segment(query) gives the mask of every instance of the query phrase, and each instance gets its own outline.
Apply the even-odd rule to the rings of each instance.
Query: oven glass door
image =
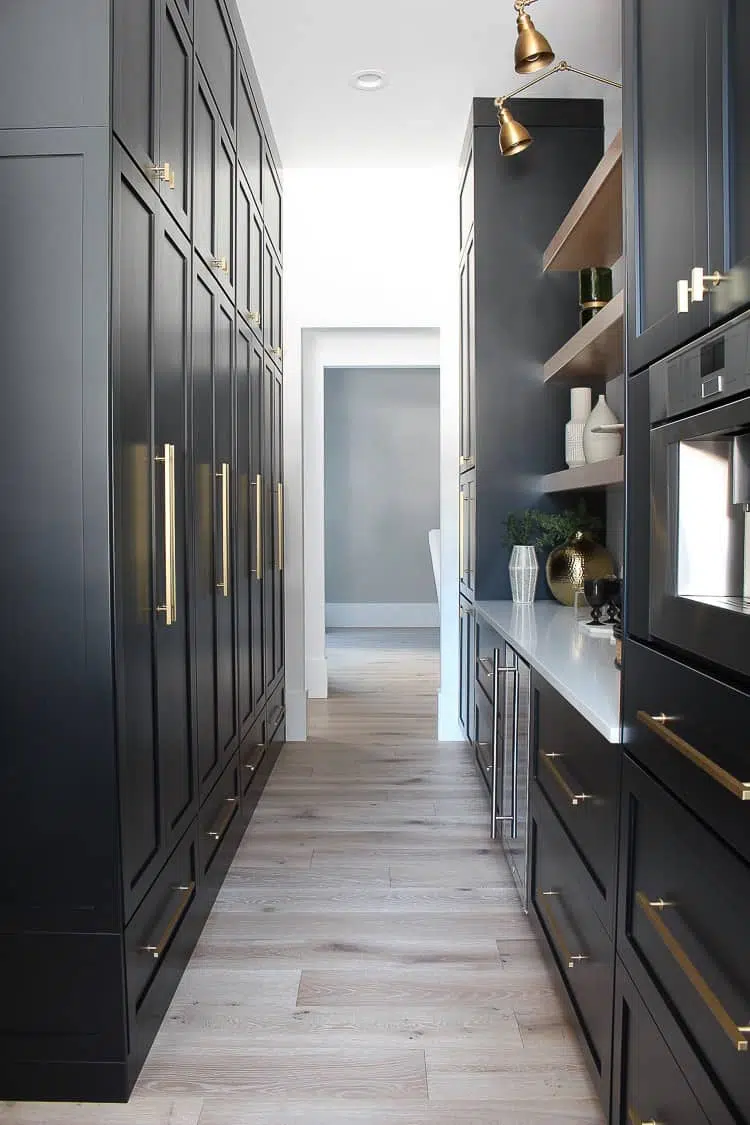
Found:
[[[690,653],[721,668],[750,678],[750,398],[746,397],[651,429],[651,567],[650,634],[684,653]]]

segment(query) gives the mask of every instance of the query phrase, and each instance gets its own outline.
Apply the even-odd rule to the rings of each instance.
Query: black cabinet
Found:
[[[259,192],[263,150],[275,151],[234,0],[138,0],[113,2],[111,36],[88,4],[69,4],[62,25],[55,0],[37,0],[3,21],[3,74],[13,74],[14,104],[0,131],[0,181],[5,217],[0,239],[14,282],[5,286],[6,328],[0,339],[2,368],[23,373],[3,382],[0,398],[0,504],[6,536],[0,609],[3,660],[0,774],[0,978],[4,1015],[0,1029],[0,1098],[126,1101],[284,739],[282,399],[278,362],[261,329],[263,247],[279,244],[281,197],[271,200],[271,230],[264,223]],[[243,125],[242,172],[235,157],[236,78],[240,55],[257,141]],[[269,297],[277,316],[272,344],[280,346],[281,266],[275,249]],[[241,233],[241,283],[235,295],[238,227]],[[238,178],[245,210],[235,213]]]
[[[179,0],[117,0],[114,6],[114,61],[113,108],[115,133],[144,173],[159,190],[163,201],[186,232],[190,234],[192,185],[191,148],[193,51],[183,18],[186,9]]]
[[[475,666],[475,631],[476,625],[473,608],[469,602],[462,598],[459,605],[459,719],[467,741],[473,744],[475,736],[474,708]]]
[[[476,429],[475,413],[476,401],[476,366],[474,244],[472,239],[466,248],[460,268],[460,466],[462,472],[475,466]],[[462,222],[468,221],[465,216],[466,203],[462,192]]]
[[[282,341],[282,272],[280,262],[271,243],[267,239],[264,250],[263,285],[263,331],[266,349],[273,357],[275,363],[281,367],[283,358]]]
[[[235,176],[235,158],[230,137],[222,121],[209,88],[203,77],[199,74],[195,86],[194,134],[194,203],[195,211],[194,238],[195,246],[205,263],[229,295],[233,295],[235,268],[234,252]]]
[[[267,147],[264,151],[263,182],[263,207],[265,224],[275,250],[280,260],[282,253],[282,226],[281,189],[277,172]]]
[[[734,0],[671,0],[655,5],[643,0],[629,0],[624,9],[624,72],[634,77],[625,87],[623,120],[628,261],[628,369],[634,372],[750,303],[750,161],[746,127],[750,119],[750,98],[744,72],[743,37],[750,33],[750,18],[745,5]],[[696,290],[695,268],[720,279]],[[678,281],[688,286],[686,311],[678,312]],[[669,41],[668,52],[660,46]]]
[[[263,151],[263,136],[258,113],[249,80],[243,68],[241,68],[238,93],[237,143],[239,164],[246,178],[255,200],[259,205],[261,200],[261,186]]]
[[[473,601],[476,587],[476,472],[470,472],[461,476],[459,488],[459,582],[461,595]]]
[[[193,424],[195,527],[194,557],[196,684],[196,729],[201,791],[210,789],[236,743],[236,671],[234,637],[233,508],[233,391],[234,315],[211,276],[199,268],[195,279],[193,337]]]

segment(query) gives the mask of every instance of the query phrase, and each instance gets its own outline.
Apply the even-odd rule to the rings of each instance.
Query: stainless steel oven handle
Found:
[[[517,663],[514,677],[513,728],[512,788],[511,823],[511,833],[513,840],[517,839],[518,833],[518,774],[519,752],[519,725],[520,703],[520,670]]]
[[[500,666],[500,649],[495,649],[493,655],[493,714],[492,749],[491,819],[490,832],[492,841],[497,839],[497,831],[499,823],[512,818],[497,815],[498,799],[498,767],[499,749],[498,740],[500,676],[504,674],[515,674],[516,670],[513,666]],[[505,797],[502,790],[500,795],[501,801]]]

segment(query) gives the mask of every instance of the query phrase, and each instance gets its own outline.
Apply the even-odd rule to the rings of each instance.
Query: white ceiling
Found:
[[[378,0],[371,4],[347,0],[237,0],[284,165],[288,167],[425,167],[457,163],[472,96],[495,96],[513,90],[525,80],[514,72],[515,16],[512,0],[464,0],[437,4],[432,0]],[[539,30],[549,38],[558,58],[611,77],[620,77],[620,0],[542,0],[529,10]],[[606,96],[607,88],[564,73],[530,91],[529,97]],[[385,70],[389,86],[378,92],[359,92],[347,84],[353,72],[367,68]]]

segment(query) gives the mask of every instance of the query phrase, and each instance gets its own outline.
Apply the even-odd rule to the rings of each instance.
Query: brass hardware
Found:
[[[234,797],[226,798],[225,803],[227,807],[216,825],[206,833],[207,837],[216,841],[220,841],[226,832],[233,815],[235,808],[239,802],[238,798]]]
[[[525,9],[537,0],[515,0],[515,7],[517,14],[517,21],[518,37],[515,48],[515,69],[517,73],[524,74],[531,73],[547,67],[554,61],[555,55],[546,37],[537,31],[531,18],[526,14]]]
[[[691,274],[692,286],[690,290],[693,302],[702,302],[704,298],[708,285],[712,286],[711,292],[716,290],[722,283],[730,280],[729,276],[721,274],[717,271],[710,275],[705,275],[702,267],[694,267]]]
[[[165,613],[165,625],[170,626],[176,623],[176,513],[175,470],[175,445],[165,444],[163,457],[157,456],[156,461],[165,464],[164,483],[164,545],[165,567],[165,604],[157,607],[157,612]]]
[[[460,465],[463,466],[471,464],[472,458],[463,454],[460,458]]]
[[[273,347],[273,353],[280,361],[283,357],[283,350],[280,346]]]
[[[276,487],[277,501],[277,525],[278,547],[278,571],[281,573],[284,569],[284,503],[283,482],[278,482]]]
[[[228,277],[229,271],[228,262],[226,257],[219,258],[212,258],[210,261],[211,266],[216,270],[225,273]]]
[[[637,1112],[632,1107],[628,1107],[628,1120],[631,1125],[662,1125],[653,1119],[647,1121],[643,1120]]]
[[[261,317],[259,312],[253,310],[247,309],[247,316],[250,321],[260,326],[261,321]]]
[[[181,899],[175,911],[171,917],[162,935],[156,944],[142,946],[139,951],[150,955],[157,960],[163,955],[187,908],[192,898],[196,885],[194,880],[186,885],[174,886],[172,890],[181,894]]]
[[[529,147],[533,139],[525,127],[516,120],[506,106],[507,101],[554,74],[562,72],[571,72],[603,84],[622,89],[622,84],[606,77],[592,73],[571,65],[566,61],[562,61],[555,66],[510,93],[495,99],[494,103],[497,109],[500,128],[499,142],[501,152],[505,157],[519,154]]]
[[[636,902],[686,977],[724,1032],[732,1042],[738,1052],[747,1052],[749,1044],[747,1036],[750,1032],[750,1026],[738,1026],[734,1021],[660,916],[660,911],[676,904],[665,902],[661,899],[652,902],[641,890],[636,895]]]
[[[740,800],[745,801],[750,800],[750,782],[740,781],[727,771],[672,731],[667,724],[677,721],[677,716],[651,715],[639,709],[637,713],[637,720],[653,733],[710,776],[714,780]]]
[[[550,771],[572,806],[576,807],[588,801],[593,799],[592,795],[581,792],[577,792],[569,785],[555,761],[564,756],[556,753],[547,753],[540,750],[540,757]]]
[[[256,497],[256,547],[255,576],[257,581],[263,581],[263,560],[262,537],[263,509],[263,478],[261,474],[257,474],[255,483]]]
[[[589,960],[587,955],[570,953],[568,949],[559,926],[553,916],[551,909],[546,900],[561,896],[559,891],[550,890],[541,892],[542,901],[540,905],[551,934],[555,946],[569,969],[573,969],[576,965]]]
[[[229,597],[230,591],[229,561],[230,553],[230,465],[222,462],[221,472],[216,474],[221,483],[222,527],[221,539],[222,553],[221,580],[217,585],[217,589],[221,590],[225,598]]]
[[[175,172],[168,161],[163,164],[159,165],[152,165],[149,170],[152,176],[163,182],[167,183],[172,191],[176,185],[176,177]]]

